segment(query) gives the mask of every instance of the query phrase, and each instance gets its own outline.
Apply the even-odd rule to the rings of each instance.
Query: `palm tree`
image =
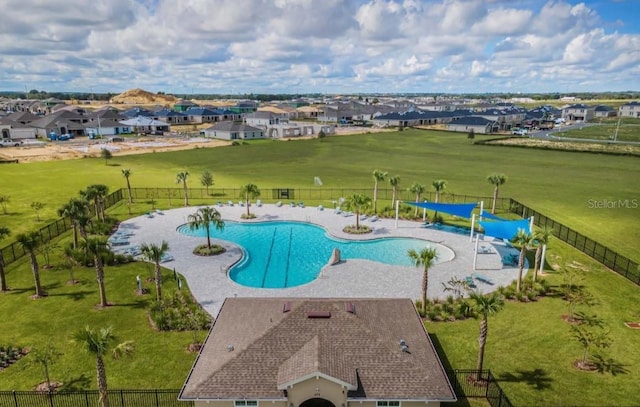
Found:
[[[20,234],[16,236],[16,241],[19,243],[23,250],[29,254],[33,276],[35,283],[35,288],[36,292],[33,298],[40,298],[46,296],[46,294],[42,289],[40,281],[38,261],[36,255],[37,250],[41,243],[41,239],[40,234],[36,231],[32,231],[32,232]]]
[[[116,340],[111,327],[107,328],[101,328],[98,332],[87,326],[80,330],[73,335],[73,340],[81,346],[82,346],[86,353],[90,353],[96,356],[96,362],[97,382],[99,393],[99,403],[101,407],[109,407],[107,387],[107,380],[104,360],[104,356],[111,350],[112,356],[116,359],[124,355],[129,355],[133,353],[135,349],[135,345],[133,341],[126,341],[117,345],[112,348],[112,343]]]
[[[421,194],[425,191],[425,187],[423,185],[418,183],[414,183],[408,190],[416,195],[416,203],[420,202]],[[416,206],[414,216],[418,216],[418,206]]]
[[[426,313],[427,303],[428,275],[429,269],[434,265],[438,255],[437,250],[431,247],[427,247],[420,250],[419,252],[414,249],[408,250],[408,255],[413,264],[417,267],[424,266],[422,286],[422,309],[423,313]]]
[[[360,229],[359,224],[360,214],[365,210],[371,206],[371,199],[363,194],[358,193],[354,193],[346,198],[344,204],[346,209],[355,212],[356,222],[356,230]]]
[[[476,312],[482,317],[480,325],[480,330],[478,339],[479,345],[479,350],[477,366],[477,380],[481,380],[482,376],[481,372],[483,367],[484,355],[488,331],[488,316],[494,315],[502,309],[504,305],[504,301],[501,295],[496,292],[489,294],[485,296],[478,292],[475,291],[470,294],[470,298],[474,301],[475,305],[474,307]]]
[[[0,292],[4,292],[8,291],[8,290],[4,268],[4,260],[1,249],[0,251]],[[0,225],[0,241],[5,237],[10,235],[10,230],[6,227]]]
[[[188,196],[187,177],[188,179],[189,173],[186,171],[182,171],[184,172],[179,172],[176,176],[176,183],[180,184],[181,183],[182,183],[184,192],[184,205],[187,206],[189,205]]]
[[[250,215],[250,199],[256,198],[260,195],[260,191],[256,185],[251,183],[245,185],[240,188],[240,194],[245,197],[246,215],[248,218]]]
[[[93,201],[95,209],[95,214],[103,223],[105,220],[105,215],[104,200],[108,194],[109,190],[108,186],[101,184],[94,184],[87,187],[84,191],[80,191],[80,195],[88,201]]]
[[[58,216],[65,217],[69,217],[73,227],[72,231],[73,233],[73,246],[75,250],[78,246],[78,230],[82,237],[86,239],[86,226],[90,223],[89,205],[86,200],[78,198],[71,198],[68,203],[59,208],[57,212]]]
[[[544,246],[548,244],[553,234],[554,229],[545,225],[545,226],[541,228],[536,230],[533,235],[535,241],[536,247],[535,259],[534,266],[533,277],[533,281],[536,281],[538,270],[540,266],[542,255],[542,251]]]
[[[377,213],[377,201],[378,183],[382,181],[387,177],[388,173],[375,169],[373,172],[374,183],[373,198],[373,209],[374,213]]]
[[[432,182],[432,187],[434,188],[435,192],[435,203],[439,203],[440,193],[446,188],[447,182],[446,180],[436,180]],[[435,211],[434,217],[434,221],[437,217],[437,211]]]
[[[503,174],[494,173],[487,177],[488,182],[494,185],[492,208],[491,213],[495,214],[496,203],[498,196],[499,186],[504,184],[507,180],[507,176]]]
[[[436,180],[432,182],[432,187],[434,188],[435,192],[435,203],[439,203],[440,193],[446,188],[447,182],[446,180]]]
[[[87,252],[93,255],[96,272],[96,278],[99,286],[100,300],[99,308],[103,308],[109,306],[107,300],[104,282],[104,267],[101,255],[108,251],[109,247],[107,240],[105,238],[97,237],[84,238],[83,246]]]
[[[132,193],[130,181],[130,176],[132,175],[132,171],[129,169],[122,169],[121,171],[123,176],[126,180],[127,189],[128,193],[128,199],[129,205],[133,203]]]
[[[203,227],[205,228],[207,240],[207,248],[211,249],[210,233],[212,224],[217,230],[223,230],[225,225],[224,221],[222,220],[221,215],[214,207],[204,207],[203,208],[199,208],[197,212],[188,216],[187,220],[189,225],[190,230],[194,230]]]
[[[526,253],[533,244],[534,242],[534,238],[532,234],[528,233],[523,229],[518,229],[517,233],[511,241],[514,246],[520,249],[519,261],[518,265],[519,269],[517,284],[517,291],[521,290],[522,275],[523,271]]]
[[[168,243],[163,240],[161,245],[151,244],[142,244],[140,248],[143,255],[147,260],[153,262],[155,266],[154,271],[154,278],[156,286],[156,291],[157,295],[156,297],[157,301],[161,301],[162,297],[162,293],[161,289],[162,285],[162,278],[160,262],[161,262],[164,255],[168,252],[169,248]]]
[[[390,176],[388,179],[390,184],[392,188],[392,208],[395,208],[396,203],[395,203],[397,195],[397,189],[399,185],[400,181],[400,177],[398,176]]]

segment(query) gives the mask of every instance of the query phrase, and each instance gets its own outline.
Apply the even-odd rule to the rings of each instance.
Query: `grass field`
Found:
[[[96,388],[95,358],[85,353],[70,341],[72,334],[88,325],[93,328],[114,327],[114,333],[119,341],[132,340],[136,342],[136,351],[133,357],[120,360],[105,359],[109,385],[113,388],[180,388],[197,354],[186,352],[187,345],[193,342],[192,332],[157,332],[152,329],[147,318],[146,308],[155,297],[155,290],[151,283],[144,283],[151,293],[143,296],[136,295],[136,276],[140,275],[143,279],[150,274],[150,264],[137,263],[105,268],[105,281],[107,297],[114,306],[99,311],[94,306],[100,302],[94,268],[75,267],[74,277],[80,284],[68,285],[69,273],[60,267],[61,263],[59,253],[52,258],[53,269],[40,271],[43,288],[50,294],[46,299],[32,300],[33,280],[28,259],[24,258],[9,268],[7,278],[12,290],[6,293],[0,293],[0,313],[2,317],[0,333],[0,344],[41,348],[50,340],[62,355],[50,368],[52,380],[63,382],[66,390]],[[34,364],[30,365],[28,356],[19,360],[17,364],[0,373],[0,390],[30,390],[44,380],[41,366]],[[165,270],[163,277],[163,294],[168,297],[178,288],[172,271]],[[206,332],[199,332],[199,339],[203,340]]]
[[[640,176],[639,158],[518,148],[471,145],[465,135],[431,131],[407,130],[403,132],[333,137],[324,140],[274,141],[267,140],[239,146],[113,157],[109,166],[100,158],[0,166],[0,195],[11,196],[6,215],[0,215],[0,221],[15,233],[37,227],[36,215],[29,205],[34,201],[46,202],[40,217],[47,221],[54,219],[58,207],[90,183],[104,183],[112,189],[122,188],[126,185],[120,169],[132,169],[132,187],[179,187],[175,182],[175,173],[186,170],[190,173],[189,186],[200,188],[199,176],[206,168],[214,174],[215,187],[237,187],[250,182],[264,190],[275,187],[314,188],[313,176],[321,176],[325,188],[349,187],[373,188],[372,171],[377,168],[401,177],[401,188],[405,189],[416,181],[428,186],[436,179],[448,179],[447,192],[462,194],[492,196],[492,186],[485,179],[492,172],[504,172],[510,179],[501,188],[500,196],[510,196],[636,260],[640,259],[640,228],[629,226],[636,224],[640,208],[628,207],[598,208],[601,202],[640,199],[636,184]]]
[[[578,309],[602,318],[614,339],[611,347],[601,352],[622,365],[628,373],[617,375],[581,372],[573,367],[572,363],[581,357],[582,347],[570,336],[570,325],[561,318],[568,313],[568,303],[558,296],[553,295],[532,303],[509,302],[497,315],[489,318],[489,329],[485,364],[496,376],[502,388],[516,406],[602,406],[640,406],[640,394],[633,390],[640,379],[640,349],[637,345],[639,330],[628,329],[623,322],[640,320],[640,298],[637,286],[610,272],[588,257],[576,252],[562,243],[555,241],[551,253],[551,262],[584,270],[584,285],[597,299],[598,305],[591,307],[578,307]],[[430,322],[426,324],[428,331],[440,344],[446,353],[447,362],[451,367],[475,366],[477,357],[479,320],[466,320],[452,323]],[[555,287],[563,282],[562,273],[549,270],[547,278]]]
[[[175,173],[186,170],[191,173],[190,186],[199,187],[198,177],[204,168],[213,171],[217,187],[237,187],[252,181],[264,190],[270,187],[313,187],[313,176],[321,176],[325,187],[373,187],[371,171],[378,167],[402,178],[402,188],[418,181],[426,185],[439,178],[447,179],[449,192],[490,195],[493,187],[484,180],[490,172],[504,172],[510,179],[500,190],[503,196],[512,196],[585,233],[600,236],[618,250],[638,255],[637,209],[595,209],[602,199],[634,199],[638,192],[635,182],[640,174],[637,158],[471,145],[464,135],[409,130],[399,133],[329,138],[325,141],[260,142],[234,147],[116,157],[109,166],[99,159],[0,166],[0,195],[9,195],[8,214],[0,216],[0,221],[15,232],[39,227],[29,203],[38,200],[48,204],[40,215],[47,220],[55,218],[55,209],[90,183],[104,183],[115,189],[125,186],[120,170],[131,167],[133,187],[175,187]],[[624,366],[626,373],[617,375],[579,372],[571,366],[582,352],[561,316],[567,312],[567,303],[556,295],[528,304],[509,302],[503,311],[489,319],[489,336],[485,364],[499,379],[501,385],[515,405],[639,405],[640,349],[637,345],[639,331],[626,328],[623,322],[640,320],[639,288],[555,239],[548,249],[547,279],[556,286],[562,282],[560,269],[570,267],[584,270],[584,285],[600,304],[583,310],[599,315],[607,324],[614,342],[605,354]],[[68,274],[59,267],[60,259],[56,254],[52,270],[42,270],[42,281],[50,297],[36,301],[29,299],[34,287],[28,262],[24,258],[9,267],[7,276],[12,292],[0,294],[0,345],[42,346],[50,337],[65,354],[51,369],[53,378],[66,383],[68,389],[95,388],[94,360],[68,343],[71,333],[87,324],[95,327],[112,325],[120,340],[135,340],[138,353],[131,359],[106,362],[110,388],[178,388],[183,382],[195,357],[183,349],[192,341],[191,333],[161,333],[151,330],[145,309],[151,296],[135,296],[135,275],[147,276],[150,265],[138,263],[106,268],[106,290],[115,306],[101,311],[94,309],[98,296],[94,269],[76,268],[79,285],[67,286]],[[454,368],[474,368],[477,355],[478,320],[426,324],[445,357],[445,364]],[[28,364],[28,356],[0,374],[1,389],[27,390],[43,380],[39,367]],[[171,271],[165,270],[165,295],[176,289]],[[127,209],[122,203],[111,212],[126,218]],[[140,201],[131,209],[140,213],[148,204]]]
[[[597,140],[614,140],[614,136],[617,141],[640,142],[640,124],[622,124],[618,127],[615,123],[608,123],[595,126],[590,126],[579,129],[572,130],[564,132],[554,133],[554,135],[561,137],[590,139]]]

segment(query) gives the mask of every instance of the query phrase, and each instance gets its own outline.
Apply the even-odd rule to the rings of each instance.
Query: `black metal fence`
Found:
[[[457,398],[486,398],[489,403],[492,407],[512,407],[513,405],[501,388],[490,370],[457,369],[446,371]]]
[[[58,392],[54,393],[31,391],[0,391],[0,406],[5,407],[94,407],[98,405],[99,394],[97,390],[80,390],[82,391]],[[448,370],[447,374],[457,398],[486,398],[492,407],[514,407],[500,387],[490,370],[482,370],[479,375],[477,370],[470,369],[466,370]],[[166,389],[168,390],[108,390],[109,407],[169,407],[194,406],[193,402],[185,402],[177,400],[180,390]]]
[[[84,391],[60,392],[53,393],[32,391],[0,391],[0,406],[6,407],[98,407],[99,394],[97,390],[82,390]],[[186,402],[178,401],[179,390],[168,389],[170,390],[108,390],[109,407],[178,407],[193,406],[194,402]]]
[[[554,232],[554,236],[590,256],[612,270],[628,279],[636,284],[640,285],[640,270],[637,263],[626,257],[586,236],[525,205],[515,200],[511,199],[510,207],[512,211],[526,218],[534,215],[534,224],[540,227],[545,227],[553,228]]]
[[[295,188],[279,187],[263,189],[260,196],[261,200],[284,201],[292,200],[301,201],[307,200],[314,201],[337,201],[355,193],[359,193],[371,197],[373,196],[373,188]],[[224,203],[229,200],[233,201],[244,200],[240,188],[188,188],[188,199],[207,200],[213,202],[220,201]],[[180,187],[171,188],[132,188],[131,194],[134,201],[148,201],[161,199],[166,200],[184,200],[184,189]],[[485,201],[485,207],[489,207],[493,197],[447,193],[442,193],[438,200],[443,203],[463,203]],[[379,188],[377,194],[378,201],[390,201],[393,197],[393,190],[389,188]],[[416,195],[403,188],[397,191],[396,199],[408,201],[415,201]],[[511,198],[497,198],[497,209],[508,210],[511,203]],[[435,193],[431,191],[422,192],[420,200],[435,201]],[[128,197],[128,191],[122,190],[124,198]]]
[[[60,218],[42,227],[38,231],[39,237],[42,243],[48,242],[68,231],[72,229],[72,224],[69,218]],[[0,248],[0,262],[6,266],[25,256],[26,252],[18,242],[13,242],[7,246]],[[109,208],[123,199],[123,192],[121,188],[105,197],[105,208]],[[92,216],[95,215],[93,205],[90,209]]]

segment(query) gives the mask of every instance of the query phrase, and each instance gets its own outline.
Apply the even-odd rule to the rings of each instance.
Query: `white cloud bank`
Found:
[[[586,3],[552,0],[544,4],[526,0],[225,0],[66,0],[62,2],[43,2],[39,0],[3,0],[0,4],[0,90],[38,89],[52,91],[118,92],[135,87],[174,93],[301,92],[454,92],[519,91],[525,92],[639,90],[640,34],[612,31],[607,27],[617,27],[625,21],[605,21]],[[626,24],[633,27],[633,12]]]

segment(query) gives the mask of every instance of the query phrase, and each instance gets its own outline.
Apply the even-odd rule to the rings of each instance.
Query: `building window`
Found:
[[[400,402],[398,401],[377,401],[377,407],[398,407],[400,406]]]
[[[257,401],[253,400],[235,400],[234,402],[234,406],[237,407],[247,407],[256,406],[258,405]]]

